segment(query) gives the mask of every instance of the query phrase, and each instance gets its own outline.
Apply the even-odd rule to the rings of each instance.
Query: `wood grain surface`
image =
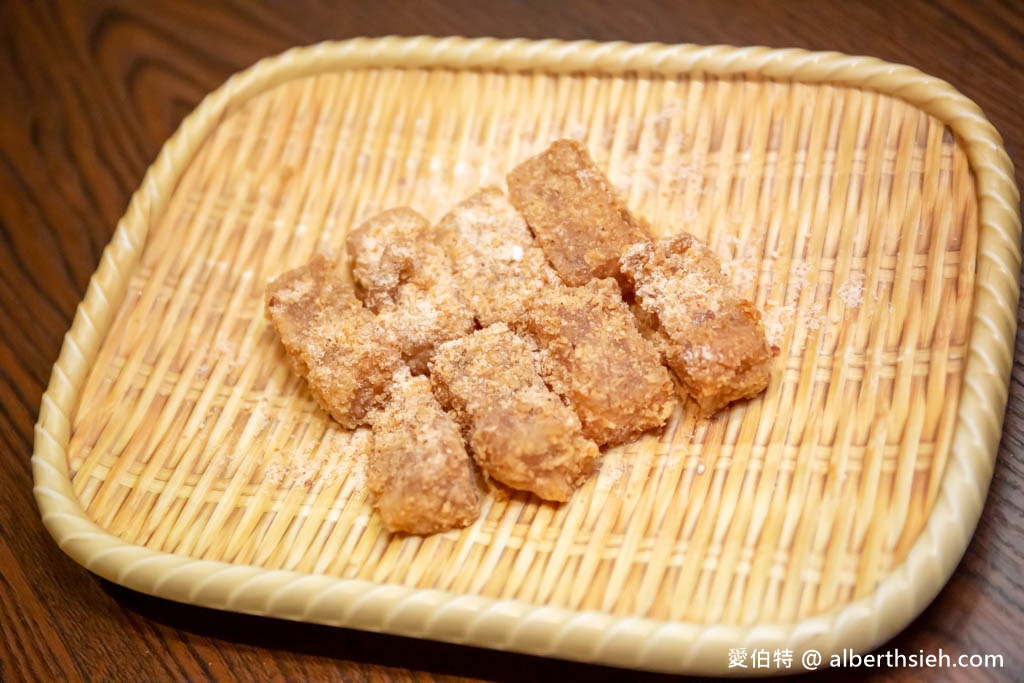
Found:
[[[1024,4],[1014,0],[912,2],[780,0],[604,3],[523,1],[330,3],[323,0],[280,0],[268,2],[7,0],[0,9],[0,680],[456,680],[659,680],[666,677],[457,646],[230,614],[175,604],[126,591],[90,575],[61,552],[43,529],[32,494],[30,455],[40,399],[74,312],[116,223],[157,152],[188,112],[231,74],[291,46],[362,35],[415,34],[713,43],[835,50],[909,64],[947,80],[980,105],[1002,135],[1016,169],[1018,187],[1024,177],[1024,132],[1020,111],[1024,82]],[[938,680],[1019,680],[1024,670],[1024,462],[1024,333],[1019,332],[1007,416],[992,486],[977,532],[958,570],[932,606],[880,651],[1003,655],[1003,669],[829,671],[821,679]]]

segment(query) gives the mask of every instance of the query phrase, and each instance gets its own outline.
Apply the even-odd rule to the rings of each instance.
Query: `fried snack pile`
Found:
[[[350,232],[345,245],[353,283],[323,255],[269,283],[266,310],[296,371],[305,378],[316,401],[347,429],[370,426],[372,437],[368,483],[383,525],[388,531],[427,534],[470,525],[482,512],[483,477],[552,501],[567,501],[593,472],[602,447],[621,445],[665,424],[677,404],[672,373],[705,416],[735,400],[756,395],[767,386],[771,356],[757,309],[734,294],[711,250],[690,235],[653,243],[642,220],[631,215],[579,143],[563,140],[515,168],[508,176],[509,198],[496,188],[484,188],[454,207],[435,226],[410,208],[394,208],[370,219]]]

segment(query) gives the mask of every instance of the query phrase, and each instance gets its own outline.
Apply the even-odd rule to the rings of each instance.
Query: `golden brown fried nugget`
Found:
[[[376,497],[375,504],[388,531],[428,534],[469,525],[479,516],[482,502],[482,487],[466,450],[458,424],[440,405],[432,394],[430,380],[421,376],[411,376],[407,368],[401,368],[395,375],[388,389],[389,397],[383,408],[371,414],[373,445],[368,472],[368,485]]]
[[[421,215],[410,208],[400,207],[382,212],[365,221],[351,231],[346,238],[346,248],[353,277],[367,306],[376,312],[382,305],[393,303],[401,285],[411,282],[422,287],[432,286],[435,280],[451,272],[451,264],[444,252],[437,246],[430,223]]]
[[[364,422],[367,412],[379,402],[388,383],[401,361],[395,348],[381,341],[373,316],[355,296],[352,287],[325,256],[318,256],[305,266],[286,272],[267,285],[266,310],[297,372],[306,379],[313,396],[332,417],[348,429]]]
[[[404,361],[415,374],[424,374],[427,370],[427,363],[441,343],[467,334],[475,328],[473,318],[464,301],[451,290],[413,291],[406,289],[396,305],[382,309],[377,318],[378,325],[388,343],[398,348]]]
[[[465,335],[475,327],[473,315],[455,280],[450,259],[445,251],[437,242],[436,234],[424,218],[410,209],[400,208],[386,211],[366,221],[349,234],[346,243],[354,278],[361,288],[367,305],[378,314],[378,324],[415,374],[422,374],[436,346],[445,341]]]
[[[754,396],[764,390],[769,380],[772,356],[758,310],[750,301],[737,297],[721,269],[720,262],[709,248],[692,235],[683,234],[675,238],[654,243],[643,242],[629,248],[622,257],[623,272],[633,281],[637,305],[655,317],[665,340],[663,345],[666,361],[679,378],[685,390],[696,401],[703,415],[710,415],[735,400]]]
[[[473,457],[488,476],[513,488],[530,491],[545,499],[565,502],[593,470],[598,447],[582,436],[579,418],[543,382],[535,365],[535,350],[528,341],[512,332],[505,324],[499,323],[478,331],[465,338],[448,342],[439,348],[430,365],[431,381],[439,401],[453,411],[465,430]]]
[[[547,257],[567,285],[582,285],[594,278],[614,277],[623,285],[627,284],[620,274],[619,258],[626,247],[648,238],[646,227],[629,212],[604,175],[596,166],[585,149],[574,140],[558,140],[544,152],[523,162],[510,173],[507,178],[511,203],[522,213]]]
[[[485,188],[466,199],[449,212],[436,226],[440,242],[453,262],[458,285],[468,301],[479,324],[485,327],[497,322],[511,322],[522,314],[525,304],[535,292],[544,287],[561,281],[537,246],[524,220],[501,191],[495,188]]]
[[[540,292],[516,327],[535,339],[541,351],[542,373],[548,384],[574,407],[583,425],[583,434],[600,445],[618,445],[631,440],[644,431],[663,425],[673,411],[675,403],[673,383],[654,345],[642,336],[613,279],[590,280],[584,287],[553,287]]]

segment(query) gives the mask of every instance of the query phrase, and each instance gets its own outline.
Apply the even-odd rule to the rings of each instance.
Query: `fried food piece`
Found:
[[[395,298],[401,285],[411,282],[427,288],[451,272],[451,264],[442,250],[438,248],[429,220],[407,206],[387,210],[368,219],[349,232],[346,238],[346,248],[353,277],[367,306],[376,312],[382,305],[395,303]]]
[[[622,270],[633,281],[637,305],[654,317],[664,338],[663,349],[666,361],[678,377],[684,389],[697,403],[702,414],[711,415],[735,400],[755,396],[767,387],[772,355],[758,311],[752,302],[738,297],[722,272],[719,260],[711,250],[693,235],[685,234],[655,243],[644,242],[631,246],[621,258]]]
[[[619,259],[625,247],[649,238],[646,226],[629,212],[602,172],[597,168],[585,148],[574,140],[557,140],[544,152],[523,162],[510,173],[507,179],[511,203],[522,213],[547,257],[567,285],[582,285],[595,278],[615,277],[623,287],[629,285],[620,273]]]
[[[426,372],[427,361],[440,343],[466,334],[475,328],[473,313],[457,285],[449,256],[437,242],[436,234],[426,219],[411,209],[399,208],[386,211],[364,222],[348,235],[346,244],[354,278],[360,287],[367,306],[378,313],[378,322],[391,344],[395,345],[413,372],[419,374]]]
[[[458,285],[466,297],[478,323],[483,327],[499,322],[509,323],[523,313],[525,304],[540,288],[562,282],[537,246],[524,220],[498,188],[484,188],[459,204],[440,220],[436,229],[440,242],[452,261]]]
[[[368,411],[379,403],[394,372],[401,363],[397,349],[382,340],[373,316],[356,297],[351,285],[325,256],[318,255],[308,264],[283,274],[268,284],[266,294],[266,311],[283,344],[296,371],[305,378],[315,399],[334,419],[347,428],[353,428],[364,422]]]
[[[403,288],[396,305],[383,308],[377,316],[377,322],[388,343],[398,348],[404,361],[415,374],[426,374],[427,364],[439,345],[446,341],[464,336],[476,328],[472,314],[456,288],[442,288],[423,290],[413,286]]]
[[[582,435],[579,418],[543,382],[536,369],[536,351],[527,340],[515,334],[502,322],[441,346],[430,364],[430,378],[439,401],[453,412],[464,428],[473,458],[490,477],[513,488],[532,492],[542,498],[557,501],[567,501],[593,470],[598,447]]]
[[[584,287],[557,287],[545,289],[537,295],[516,327],[535,339],[541,351],[541,372],[548,384],[574,407],[582,423],[584,436],[600,444],[618,445],[631,440],[644,431],[663,425],[673,411],[675,403],[673,383],[654,345],[642,336],[613,279],[590,280]]]
[[[376,498],[375,504],[387,531],[417,534],[429,534],[469,525],[479,517],[482,500],[482,487],[466,449],[457,423],[440,405],[432,394],[430,380],[421,376],[411,376],[407,368],[400,368],[388,388],[389,399],[382,408],[371,415],[373,446],[368,469],[368,486]]]

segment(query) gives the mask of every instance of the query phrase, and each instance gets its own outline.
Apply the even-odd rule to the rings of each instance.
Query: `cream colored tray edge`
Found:
[[[171,600],[222,609],[618,666],[682,673],[727,674],[729,648],[817,650],[825,655],[847,648],[865,652],[892,637],[923,610],[950,577],[966,549],[982,511],[1000,439],[1014,349],[1021,227],[1012,167],[999,136],[977,106],[946,83],[910,67],[834,53],[708,46],[415,37],[391,37],[318,44],[271,57],[236,75],[204,100],[163,148],[121,219],[68,332],[41,404],[32,459],[36,497],[45,525],[64,552],[94,573],[129,588]],[[978,186],[980,228],[976,294],[966,375],[948,467],[934,511],[906,559],[870,596],[831,613],[788,624],[712,626],[621,617],[426,590],[192,559],[125,543],[90,521],[73,492],[65,456],[70,434],[69,415],[147,239],[148,217],[160,213],[178,175],[227,108],[283,82],[320,71],[368,67],[492,67],[510,70],[694,73],[725,76],[746,74],[806,83],[830,83],[873,90],[902,98],[946,123],[963,143]]]

